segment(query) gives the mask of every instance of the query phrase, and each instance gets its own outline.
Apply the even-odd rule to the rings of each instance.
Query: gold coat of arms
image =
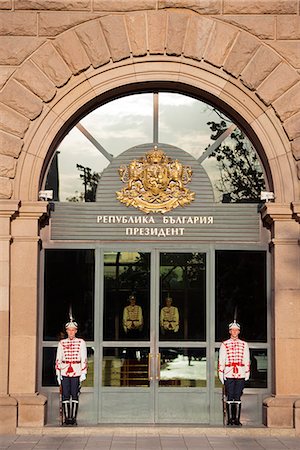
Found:
[[[190,166],[185,166],[177,160],[173,160],[169,157],[160,149],[156,146],[146,154],[146,155],[138,160],[133,160],[128,166],[122,165],[119,169],[119,174],[122,181],[127,184],[121,191],[117,191],[116,194],[119,201],[127,206],[132,206],[146,213],[155,212],[165,213],[179,206],[184,206],[189,204],[195,199],[195,193],[189,190],[186,186],[192,179],[192,170]]]

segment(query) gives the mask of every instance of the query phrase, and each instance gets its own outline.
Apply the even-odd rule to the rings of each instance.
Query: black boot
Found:
[[[240,402],[236,402],[236,406],[237,410],[236,416],[234,422],[235,425],[238,426],[242,426],[242,423],[240,422],[241,408],[241,402],[239,401]]]
[[[70,409],[70,401],[63,401],[63,408],[64,420],[63,425],[65,426],[70,425],[71,418]]]
[[[236,415],[237,413],[236,404],[233,400],[231,403],[231,425],[234,425],[236,421]]]
[[[233,424],[232,419],[231,402],[226,402],[226,406],[227,418],[227,425],[231,425]]]
[[[79,405],[78,401],[72,401],[72,411],[71,420],[71,424],[77,426],[77,421],[78,405]]]

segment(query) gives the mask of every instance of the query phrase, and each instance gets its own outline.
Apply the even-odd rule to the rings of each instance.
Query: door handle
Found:
[[[148,356],[148,380],[151,381],[153,380],[152,370],[152,366],[153,354],[149,353]]]
[[[160,377],[161,363],[161,354],[159,353],[158,352],[156,356],[157,360],[157,373],[156,380],[159,381],[160,381]]]

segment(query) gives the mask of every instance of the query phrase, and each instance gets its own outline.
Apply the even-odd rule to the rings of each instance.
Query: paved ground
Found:
[[[0,449],[19,450],[53,450],[57,449],[74,450],[180,450],[232,450],[236,449],[245,450],[281,450],[300,450],[300,437],[295,436],[294,430],[279,430],[275,431],[264,429],[225,430],[221,429],[188,429],[172,428],[160,429],[142,428],[137,430],[133,428],[96,429],[92,430],[78,427],[75,431],[55,428],[40,432],[31,429],[31,434],[24,434],[19,430],[17,435],[0,435]]]

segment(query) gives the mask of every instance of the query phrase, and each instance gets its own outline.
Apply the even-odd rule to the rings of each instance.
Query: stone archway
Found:
[[[213,95],[229,105],[247,121],[257,135],[264,148],[273,178],[277,202],[296,201],[299,197],[299,183],[297,177],[297,164],[293,156],[297,156],[299,141],[297,94],[299,90],[299,74],[273,50],[252,35],[233,26],[201,16],[193,11],[178,10],[138,12],[104,16],[75,27],[43,45],[13,74],[0,95],[3,105],[1,162],[3,167],[0,182],[1,197],[33,201],[37,199],[41,172],[49,147],[66,121],[88,101],[120,85],[157,80],[172,81],[189,84]]]

